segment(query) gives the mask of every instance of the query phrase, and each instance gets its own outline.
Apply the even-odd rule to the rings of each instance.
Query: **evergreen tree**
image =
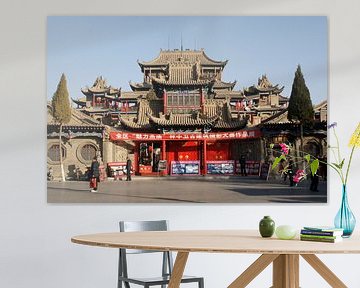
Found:
[[[309,90],[306,85],[301,69],[300,65],[298,65],[293,82],[292,89],[289,101],[288,112],[288,120],[292,121],[295,120],[299,121],[303,124],[305,123],[312,122],[314,117],[314,112]]]
[[[313,122],[314,118],[314,112],[309,90],[305,83],[304,77],[302,73],[300,65],[298,65],[296,70],[291,93],[289,101],[288,112],[288,120],[292,121],[294,120],[300,122],[300,151],[298,151],[297,152],[297,156],[303,156],[301,151],[304,151],[303,144],[304,124],[309,124]],[[305,162],[303,162],[303,169],[305,169]]]
[[[59,125],[59,143],[60,165],[62,177],[62,181],[65,181],[65,177],[63,164],[62,145],[62,131],[63,125],[68,123],[71,118],[71,110],[68,91],[67,86],[66,78],[64,74],[62,74],[60,81],[54,94],[52,100],[52,114],[55,120]]]

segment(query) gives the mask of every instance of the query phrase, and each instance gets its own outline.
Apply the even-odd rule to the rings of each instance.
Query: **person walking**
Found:
[[[240,170],[241,176],[247,176],[246,167],[246,158],[244,154],[243,153],[240,157],[239,164],[240,162]]]
[[[131,158],[127,158],[126,167],[126,174],[127,176],[126,181],[131,181],[131,175],[132,163],[130,159]]]
[[[311,174],[311,178],[310,191],[317,192],[319,192],[318,187],[319,181],[319,177],[317,173],[316,174],[316,171],[314,175]]]
[[[92,162],[90,170],[90,184],[91,192],[97,192],[98,188],[98,184],[100,179],[100,165],[96,157],[95,157]]]

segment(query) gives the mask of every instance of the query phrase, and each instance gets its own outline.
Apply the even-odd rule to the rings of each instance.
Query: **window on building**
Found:
[[[60,160],[60,152],[59,145],[57,144],[52,144],[48,150],[48,157],[51,161],[55,162],[59,162]],[[63,159],[67,158],[66,157],[66,151],[64,147],[61,147],[62,155]]]
[[[177,91],[175,92],[168,92],[167,95],[167,105],[168,111],[173,111],[177,113],[190,113],[190,111],[199,110],[200,108],[200,93],[197,91]]]
[[[90,144],[85,144],[81,149],[80,154],[81,152],[81,157],[86,161],[90,161],[95,158],[97,149],[92,145]]]

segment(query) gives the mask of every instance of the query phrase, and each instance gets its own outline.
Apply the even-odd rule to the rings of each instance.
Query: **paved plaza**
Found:
[[[189,177],[144,177],[134,176],[132,182],[107,180],[100,183],[98,192],[91,193],[89,187],[89,183],[85,181],[48,182],[48,202],[51,203],[312,203],[326,203],[327,199],[327,195],[326,182],[320,181],[317,193],[309,190],[310,184],[308,180],[301,182],[297,187],[289,187],[288,183],[285,183],[280,180],[265,181],[255,177],[226,177],[222,176],[214,177],[207,176]]]

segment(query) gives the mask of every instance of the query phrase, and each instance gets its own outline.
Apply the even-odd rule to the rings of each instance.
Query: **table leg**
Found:
[[[173,269],[168,287],[169,288],[179,288],[184,271],[186,263],[188,258],[189,252],[178,252],[176,258]]]
[[[299,288],[299,255],[289,254],[282,254],[274,260],[273,265],[273,284],[272,288]]]
[[[245,287],[259,274],[271,263],[280,255],[277,254],[263,254],[244,271],[241,275],[228,286],[228,288],[243,288]]]
[[[331,287],[338,288],[347,288],[347,286],[329,269],[316,255],[312,254],[302,254],[301,256],[316,270]]]

